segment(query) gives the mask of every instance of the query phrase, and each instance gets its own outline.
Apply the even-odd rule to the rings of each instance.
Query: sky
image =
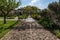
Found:
[[[59,0],[21,0],[21,4],[18,8],[24,7],[27,6],[35,6],[41,9],[44,9],[48,7],[48,4],[56,1],[57,2],[59,2]]]

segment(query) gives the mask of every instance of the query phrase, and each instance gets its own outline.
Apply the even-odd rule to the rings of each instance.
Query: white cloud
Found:
[[[43,0],[30,0],[29,3],[28,1],[28,0],[23,1],[26,2],[24,1],[28,2],[27,4],[24,4],[24,2],[21,6],[17,7],[19,8],[27,6],[35,6],[41,9],[47,8],[48,4],[48,2],[51,3],[49,2],[53,2],[53,0],[51,1],[45,2],[45,4]]]
[[[39,2],[37,1],[41,1],[39,0],[31,0],[31,2],[25,5],[22,5],[17,8],[19,8],[29,6],[35,6],[41,9],[43,9],[44,8],[41,3],[37,4]]]
[[[31,6],[35,6],[35,2],[36,3],[41,0],[31,0],[31,2],[25,5],[22,5],[17,8],[28,6],[31,5]]]
[[[32,0],[29,4],[29,5],[33,5],[39,1],[40,0]]]

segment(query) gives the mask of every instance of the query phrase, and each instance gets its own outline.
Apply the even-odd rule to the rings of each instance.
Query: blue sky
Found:
[[[21,0],[21,6],[20,4],[19,8],[27,6],[36,6],[41,9],[47,8],[49,3],[51,3],[57,1],[58,2],[60,0]]]

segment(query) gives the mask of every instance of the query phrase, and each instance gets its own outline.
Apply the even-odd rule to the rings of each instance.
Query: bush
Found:
[[[19,19],[26,19],[27,17],[27,15],[21,15],[20,14]]]
[[[60,38],[60,29],[59,31],[60,28],[52,21],[48,18],[43,17],[38,20],[39,24],[43,25],[44,28],[46,28],[56,35],[56,36]]]
[[[31,15],[32,17],[33,18],[37,20],[41,19],[39,18],[41,17],[37,14],[33,14]]]
[[[43,17],[41,18],[40,18],[38,22],[40,23],[38,24],[42,24],[44,27],[48,28],[52,28],[53,30],[53,27],[51,27],[55,24],[48,18]]]
[[[54,30],[54,32],[56,35],[56,36],[60,38],[60,30]]]

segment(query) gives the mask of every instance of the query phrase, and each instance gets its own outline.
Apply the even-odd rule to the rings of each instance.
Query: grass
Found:
[[[55,35],[60,38],[60,30],[58,29],[56,30],[54,30]]]
[[[15,26],[17,21],[15,20],[7,21],[7,23],[5,24],[3,24],[3,20],[0,20],[0,38],[1,38],[8,32],[14,27],[14,24]]]
[[[5,17],[0,17],[0,19],[3,19]]]
[[[7,17],[7,19],[14,19],[16,17],[12,16],[11,17]]]
[[[14,19],[16,17],[12,16],[10,17],[6,17],[8,19]],[[0,17],[0,19],[3,19],[4,17]]]

